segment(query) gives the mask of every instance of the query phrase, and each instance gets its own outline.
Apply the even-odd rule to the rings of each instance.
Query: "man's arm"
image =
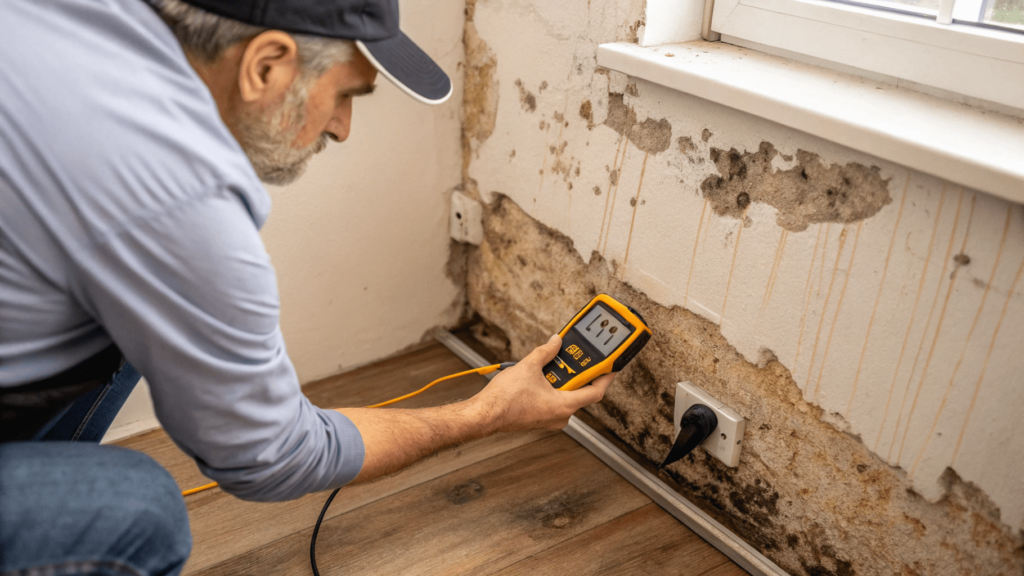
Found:
[[[354,482],[368,481],[400,470],[435,452],[496,433],[540,429],[560,429],[566,426],[571,415],[582,407],[601,400],[614,375],[601,376],[590,385],[574,391],[555,390],[542,375],[542,367],[557,354],[562,340],[556,335],[513,367],[501,372],[479,393],[469,400],[439,407],[413,410],[352,408],[337,409],[354,423],[361,433],[365,450],[363,466]]]

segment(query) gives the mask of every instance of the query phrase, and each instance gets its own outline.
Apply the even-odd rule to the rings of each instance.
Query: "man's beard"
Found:
[[[247,113],[240,118],[238,125],[239,142],[260,179],[267,184],[284,185],[291,183],[303,174],[311,157],[325,149],[328,135],[322,133],[315,142],[302,148],[294,148],[292,144],[305,122],[308,89],[316,79],[299,76],[293,81],[281,103],[276,109]]]

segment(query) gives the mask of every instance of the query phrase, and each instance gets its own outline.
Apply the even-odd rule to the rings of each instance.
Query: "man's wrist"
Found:
[[[495,433],[503,431],[504,411],[492,399],[480,393],[463,402],[467,416],[473,427],[479,430],[481,437],[488,436]]]

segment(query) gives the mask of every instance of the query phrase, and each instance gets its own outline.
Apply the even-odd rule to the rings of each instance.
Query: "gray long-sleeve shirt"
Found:
[[[177,40],[152,9],[140,0],[9,0],[0,4],[0,207],[0,387],[15,386],[57,374],[114,343],[149,381],[158,419],[175,442],[198,462],[201,470],[237,496],[255,500],[283,500],[350,482],[361,469],[365,450],[358,429],[339,412],[314,408],[301,392],[279,328],[279,302],[274,271],[257,232],[267,218],[271,202],[243,152],[221,120],[209,91],[188,63]]]

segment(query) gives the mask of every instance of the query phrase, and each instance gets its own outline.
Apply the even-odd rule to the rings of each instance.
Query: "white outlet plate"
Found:
[[[678,435],[680,430],[679,424],[683,414],[688,408],[696,404],[703,404],[715,411],[718,420],[718,424],[713,433],[700,446],[710,454],[731,467],[738,467],[740,454],[745,428],[745,420],[736,412],[713,397],[705,391],[689,382],[679,382],[676,387],[674,424],[675,434]]]
[[[482,216],[482,207],[480,203],[458,191],[453,191],[451,195],[450,208],[450,235],[455,240],[479,246],[483,239]]]

